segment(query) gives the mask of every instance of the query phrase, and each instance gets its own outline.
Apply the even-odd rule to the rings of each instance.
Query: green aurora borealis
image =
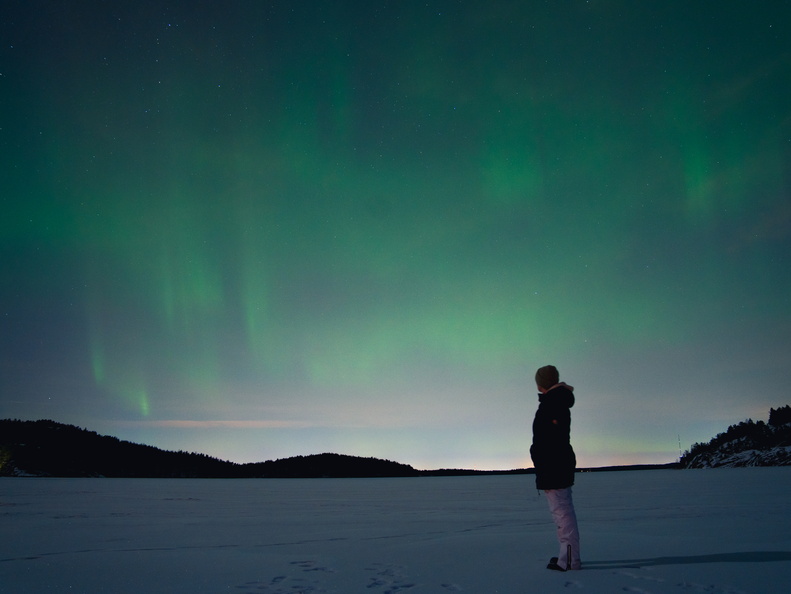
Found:
[[[241,462],[328,451],[386,458],[420,467],[529,467],[530,422],[535,404],[534,368],[554,362],[577,391],[572,437],[581,465],[673,461],[679,451],[747,417],[766,419],[769,408],[789,404],[791,377],[791,61],[791,3],[574,1],[105,2],[8,1],[0,7],[0,205],[0,417],[49,418],[169,449],[191,450]]]

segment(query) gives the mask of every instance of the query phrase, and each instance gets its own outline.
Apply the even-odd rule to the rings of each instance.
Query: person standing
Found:
[[[570,410],[575,401],[572,387],[560,381],[558,369],[551,364],[537,369],[535,379],[539,394],[539,405],[532,424],[533,439],[530,451],[535,470],[537,490],[545,492],[556,528],[560,549],[558,556],[551,558],[546,568],[559,571],[576,570],[581,568],[578,524],[572,498],[576,461],[575,453],[570,443]]]

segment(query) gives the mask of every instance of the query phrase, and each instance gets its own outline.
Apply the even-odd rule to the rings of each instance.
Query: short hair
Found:
[[[559,373],[556,367],[551,365],[541,367],[537,371],[535,377],[536,384],[540,387],[546,390],[559,383]]]

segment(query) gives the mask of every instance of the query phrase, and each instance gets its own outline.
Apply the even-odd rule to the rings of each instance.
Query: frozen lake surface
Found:
[[[557,547],[546,502],[535,490],[532,476],[431,477],[386,479],[261,479],[213,480],[0,478],[0,593],[82,592],[133,593],[367,593],[470,592],[479,594],[575,591],[653,593],[788,593],[791,573],[791,467],[673,471],[667,470],[578,474],[574,492],[582,539],[583,571],[560,573],[544,569]]]

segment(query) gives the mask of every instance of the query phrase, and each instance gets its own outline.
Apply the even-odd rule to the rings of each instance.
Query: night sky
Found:
[[[791,404],[791,3],[784,1],[421,1],[369,0],[297,1],[5,0],[0,8],[0,418],[54,420],[166,449],[194,451],[241,463],[325,452],[392,459],[421,468],[528,468],[537,366],[552,363],[576,389],[571,438],[581,466],[674,461],[687,448],[746,418],[767,419],[769,408]]]

